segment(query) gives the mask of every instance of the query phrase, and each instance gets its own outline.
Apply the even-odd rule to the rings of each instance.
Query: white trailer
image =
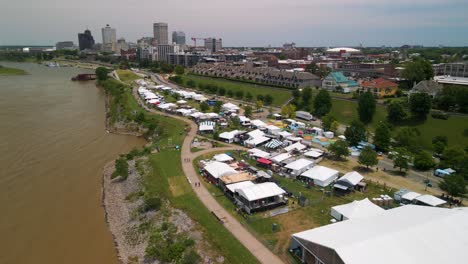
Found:
[[[296,111],[296,117],[301,119],[309,121],[313,120],[313,115],[308,112],[302,111]]]

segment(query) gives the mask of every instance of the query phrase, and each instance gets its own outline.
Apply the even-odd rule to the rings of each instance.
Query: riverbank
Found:
[[[0,65],[0,76],[18,75],[26,75],[29,73],[24,70],[16,68],[6,67]]]

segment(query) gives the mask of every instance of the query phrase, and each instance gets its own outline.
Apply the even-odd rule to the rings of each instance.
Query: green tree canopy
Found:
[[[384,122],[380,122],[377,127],[375,131],[374,140],[373,142],[377,149],[386,153],[389,149],[391,141],[391,131],[389,125]]]
[[[218,113],[221,112],[221,108],[223,103],[221,102],[223,101],[216,101],[213,107],[213,111],[214,113]]]
[[[246,117],[251,117],[252,115],[252,107],[250,105],[246,105],[248,106],[245,106],[244,111],[246,113],[244,113]]]
[[[349,156],[350,154],[348,147],[350,147],[349,146],[347,142],[342,140],[339,140],[329,146],[328,149],[331,154],[338,160],[340,160]]]
[[[392,159],[394,163],[394,168],[399,168],[400,171],[402,171],[402,169],[407,170],[409,169],[409,164],[411,160],[411,157],[409,152],[404,148],[397,148],[395,149],[395,153],[392,157]]]
[[[185,72],[185,70],[183,66],[181,65],[177,65],[174,70],[177,75],[183,75]]]
[[[409,104],[411,112],[416,119],[425,120],[432,107],[432,99],[429,94],[423,93],[415,93],[410,96]]]
[[[210,107],[208,104],[209,103],[203,102],[201,103],[200,104],[200,108],[201,112],[205,112],[204,113],[208,111]]]
[[[366,130],[364,125],[359,121],[355,120],[351,122],[350,126],[347,127],[344,134],[346,138],[346,141],[352,146],[356,146],[359,142],[364,141],[366,141]]]
[[[420,139],[421,134],[419,130],[417,128],[409,127],[403,127],[399,129],[394,137],[396,147],[403,147],[407,149],[413,153],[415,153],[421,150],[421,137]]]
[[[407,116],[407,114],[402,103],[397,101],[393,101],[388,105],[387,110],[387,117],[388,121],[394,124],[397,124],[403,121]]]
[[[361,94],[358,101],[358,112],[360,121],[366,124],[370,123],[372,121],[376,108],[376,102],[374,96],[369,92],[364,92],[366,93]]]
[[[97,67],[95,71],[97,79],[100,81],[103,81],[107,79],[108,78],[108,74],[109,72],[107,68],[103,67]]]
[[[456,197],[461,197],[467,193],[467,183],[463,176],[462,176],[458,174],[451,174],[453,175],[448,175],[444,177],[442,181],[439,185],[439,187],[450,195]]]
[[[421,151],[417,153],[414,158],[414,166],[416,169],[425,171],[430,169],[434,167],[435,165],[435,163],[431,155],[425,151]]]
[[[265,104],[266,106],[267,104],[267,106],[272,104],[273,102],[273,97],[269,94],[268,94],[264,96],[264,100],[263,100]]]
[[[407,63],[404,66],[405,68],[402,73],[403,78],[404,78],[410,82],[411,84],[418,83],[423,80],[429,80],[433,78],[434,76],[434,72],[431,63],[428,61],[419,59],[415,61]]]
[[[366,166],[366,168],[369,168],[370,166],[374,166],[378,164],[378,158],[377,154],[371,147],[367,146],[363,148],[359,156],[358,161],[360,164]]]
[[[315,98],[314,103],[314,114],[320,117],[324,116],[325,115],[330,112],[332,107],[332,103],[331,98],[329,92],[323,89],[321,89]]]
[[[336,119],[333,115],[328,114],[322,118],[322,126],[324,130],[329,131],[331,130],[332,123],[337,120]]]

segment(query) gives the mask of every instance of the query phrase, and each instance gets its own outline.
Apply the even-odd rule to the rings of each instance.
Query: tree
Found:
[[[302,92],[302,106],[305,110],[305,108],[309,108],[311,102],[310,102],[312,98],[312,89],[309,87],[305,88],[304,88]]]
[[[315,98],[314,103],[314,114],[320,117],[325,115],[331,111],[332,105],[330,94],[325,90],[323,89],[319,91],[319,92]]]
[[[115,169],[111,176],[112,180],[113,179],[119,176],[124,180],[126,180],[128,177],[128,163],[125,157],[121,157],[115,161]]]
[[[444,151],[441,158],[441,165],[446,168],[451,168],[457,171],[457,173],[460,173],[460,169],[463,169],[465,164],[464,164],[467,160],[467,155],[464,150],[461,146],[453,146],[444,150]]]
[[[247,117],[251,117],[252,115],[252,107],[248,105],[246,107],[245,105],[244,112],[245,116]]]
[[[108,70],[107,68],[103,67],[97,67],[95,71],[97,79],[101,81],[107,80],[109,71]]]
[[[367,169],[368,168],[371,166],[374,166],[378,164],[378,159],[377,154],[371,147],[367,146],[363,148],[359,156],[358,161],[361,165],[365,165]]]
[[[221,108],[223,103],[221,102],[223,101],[216,101],[213,107],[213,111],[214,113],[218,113],[221,112]]]
[[[434,72],[431,64],[429,61],[418,59],[418,60],[411,62],[405,64],[405,68],[402,73],[402,77],[409,81],[410,84],[418,83],[423,80],[429,80],[433,78],[434,76]]]
[[[348,157],[350,154],[350,152],[348,148],[349,146],[347,142],[342,140],[339,140],[329,146],[328,149],[333,156],[338,160],[342,160],[344,158]]]
[[[322,126],[324,130],[329,131],[331,130],[332,123],[336,121],[336,118],[333,116],[329,114],[322,118]]]
[[[431,96],[425,93],[415,93],[410,96],[409,104],[411,113],[412,113],[414,118],[421,120],[425,120],[432,107],[432,101]]]
[[[404,148],[397,148],[396,150],[395,148],[395,153],[392,157],[392,159],[394,163],[394,168],[399,168],[399,169],[401,173],[402,169],[408,170],[410,161],[410,157],[411,159],[409,152]]]
[[[222,87],[221,86],[218,90],[218,95],[223,96],[226,94],[226,89]]]
[[[438,154],[442,154],[447,146],[448,144],[448,138],[445,136],[437,136],[432,139],[432,143],[434,152]]]
[[[249,92],[247,92],[245,96],[245,99],[250,102],[251,101],[253,100],[253,95]]]
[[[259,100],[257,101],[256,102],[256,109],[258,112],[261,108],[262,110],[263,105],[263,101]]]
[[[185,71],[184,67],[181,65],[177,65],[176,67],[175,65],[175,70],[174,70],[177,75],[183,75]]]
[[[264,96],[264,100],[263,100],[266,106],[267,105],[271,105],[273,102],[273,97],[269,94],[268,94]]]
[[[227,90],[226,95],[226,96],[231,98],[235,95],[234,94],[232,90]]]
[[[413,153],[415,153],[421,150],[421,142],[420,138],[421,134],[419,130],[417,128],[407,127],[403,127],[399,129],[394,137],[396,147],[403,147],[409,150]]]
[[[360,121],[364,123],[365,124],[367,124],[371,122],[376,109],[376,102],[374,97],[371,92],[366,92],[362,94],[361,94],[358,101],[358,112]]]
[[[467,183],[463,176],[458,174],[452,174],[444,177],[442,181],[439,185],[439,187],[450,195],[456,197],[461,197],[467,193]]]
[[[194,80],[190,79],[189,79],[186,84],[189,88],[191,88],[196,87],[196,82]]]
[[[394,124],[397,124],[401,122],[406,118],[407,114],[402,103],[397,101],[393,101],[388,105],[387,110],[387,117],[388,121]]]
[[[389,127],[386,123],[382,122],[380,122],[377,127],[375,131],[374,140],[373,142],[377,149],[384,152],[387,152],[390,146],[391,138],[391,131]]]
[[[336,133],[337,132],[339,127],[339,123],[337,121],[333,121],[331,125],[330,130],[331,131]]]
[[[200,108],[201,112],[206,112],[208,111],[210,107],[209,107],[208,103],[204,102],[200,103]]]
[[[296,107],[294,105],[290,104],[286,105],[284,105],[281,109],[281,115],[284,117],[293,118],[295,117]]]
[[[241,90],[238,91],[237,90],[235,94],[237,99],[242,100],[244,96],[244,92]]]
[[[435,165],[435,163],[431,155],[425,151],[421,151],[417,153],[414,158],[414,167],[419,170],[425,171],[430,169],[434,167]]]
[[[366,141],[366,130],[364,126],[360,121],[355,120],[353,121],[352,121],[350,126],[347,127],[344,134],[348,143],[352,146],[354,146],[358,145],[358,143],[362,141]]]
[[[258,94],[256,98],[258,102],[259,101],[264,101],[264,96],[260,94]]]

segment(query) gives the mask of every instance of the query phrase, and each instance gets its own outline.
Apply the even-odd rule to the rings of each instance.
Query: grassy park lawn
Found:
[[[430,149],[432,146],[432,138],[439,135],[447,136],[449,140],[449,145],[455,145],[460,144],[463,146],[468,146],[468,137],[464,135],[464,130],[468,128],[468,116],[450,116],[449,120],[434,119],[429,114],[425,122],[407,124],[408,126],[417,128],[421,133],[421,143],[426,149]],[[357,103],[354,102],[336,99],[332,99],[332,108],[331,113],[338,121],[338,122],[346,125],[350,124],[352,120],[358,119],[357,107]],[[373,121],[369,126],[370,131],[374,131],[379,121],[386,120],[386,115],[387,115],[385,107],[381,105],[377,105]],[[397,126],[395,131],[399,130]]]
[[[134,81],[138,79],[142,79],[142,78],[131,71],[129,70],[116,70],[117,74],[118,74],[121,81],[125,83],[130,84]]]
[[[372,198],[377,197],[382,194],[393,194],[393,190],[389,188],[385,188],[374,183],[368,183],[366,193],[356,192],[347,196],[327,196],[320,187],[307,187],[301,182],[275,175],[274,178],[279,185],[288,191],[293,193],[294,197],[303,196],[309,198],[309,205],[304,207],[299,206],[296,198],[291,198],[289,203],[290,209],[288,213],[272,217],[267,217],[267,213],[261,212],[251,215],[247,215],[238,213],[234,204],[223,193],[217,186],[203,181],[205,185],[216,200],[235,217],[253,234],[269,248],[286,262],[291,262],[291,258],[288,250],[291,234],[328,224],[331,218],[330,213],[331,207],[366,198]],[[213,154],[203,156],[194,161],[194,166],[201,159],[209,159],[215,154]],[[238,161],[242,158],[235,153],[231,153]],[[243,158],[252,165],[255,165],[255,161]],[[273,224],[278,226],[278,230],[273,230]]]
[[[0,66],[0,75],[26,75],[27,73],[27,72],[21,69],[5,67],[1,65]]]
[[[225,88],[227,90],[231,90],[235,93],[237,91],[243,91],[245,95],[248,91],[252,94],[255,99],[257,95],[264,95],[270,94],[273,98],[273,106],[280,106],[286,102],[291,96],[291,91],[285,89],[277,88],[273,88],[265,86],[245,83],[221,79],[206,77],[191,75],[184,75],[182,77],[185,85],[188,80],[193,80],[197,84],[210,84]]]

